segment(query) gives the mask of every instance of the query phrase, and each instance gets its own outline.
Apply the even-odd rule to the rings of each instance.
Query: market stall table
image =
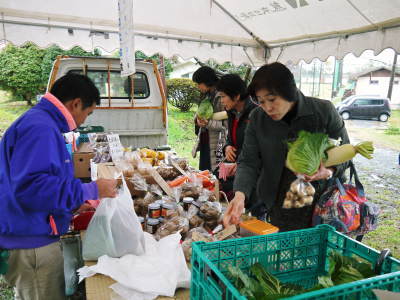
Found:
[[[95,276],[89,277],[85,279],[86,299],[89,300],[110,300],[111,298],[112,289],[108,287],[117,282],[108,276],[100,274],[96,274]],[[170,297],[160,296],[155,299],[161,300],[174,299],[181,300],[185,300],[190,298],[190,289],[177,289],[176,293],[174,297]],[[85,261],[85,266],[91,266],[97,263],[94,261]]]
[[[112,289],[108,287],[117,282],[110,277],[102,274],[94,274],[96,275],[86,278],[85,279],[85,284],[86,300],[111,300]],[[159,296],[155,299],[162,300],[174,299],[179,300],[185,300],[190,298],[190,289],[185,289],[179,288],[181,289],[177,289],[174,297]],[[95,265],[98,261],[85,261],[84,265],[89,267]],[[81,240],[83,237],[86,231],[81,231]]]

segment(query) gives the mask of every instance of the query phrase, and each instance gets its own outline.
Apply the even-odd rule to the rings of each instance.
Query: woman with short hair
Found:
[[[216,120],[206,120],[199,118],[196,114],[195,119],[195,125],[196,123],[195,133],[200,135],[200,142],[196,151],[200,151],[199,166],[199,170],[207,170],[214,171],[217,167],[218,164],[216,154],[217,147],[219,140],[224,140],[226,136],[226,121]],[[221,103],[217,95],[215,87],[218,81],[218,77],[213,69],[207,66],[204,66],[197,69],[193,75],[192,80],[197,83],[199,89],[202,95],[203,101],[209,99],[213,107],[214,113],[223,111]]]
[[[269,222],[278,227],[282,231],[296,230],[311,226],[313,208],[320,195],[327,187],[327,179],[333,176],[342,177],[348,164],[346,163],[329,168],[325,168],[322,164],[315,174],[305,177],[316,189],[313,205],[300,208],[294,208],[286,209],[282,208],[284,198],[292,182],[296,179],[296,175],[285,166],[288,149],[287,142],[296,139],[300,131],[317,132],[325,133],[331,138],[336,139],[341,138],[343,143],[350,143],[345,127],[344,122],[337,112],[333,104],[329,101],[304,96],[297,88],[293,75],[287,67],[280,63],[276,62],[262,66],[257,70],[249,87],[249,93],[257,98],[260,107],[254,109],[249,120],[234,182],[235,197],[230,203],[224,217],[224,225],[237,224],[243,211],[245,199],[249,199],[254,188],[257,188],[257,198],[263,201],[267,210]]]

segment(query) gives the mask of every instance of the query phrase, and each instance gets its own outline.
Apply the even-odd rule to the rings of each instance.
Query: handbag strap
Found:
[[[344,196],[346,195],[346,191],[343,185],[339,179],[339,178],[336,177],[335,179],[336,185],[341,195]]]
[[[364,187],[363,186],[359,179],[354,163],[351,160],[349,163],[350,169],[350,173],[349,184],[352,184],[353,175],[354,177],[355,186],[359,196],[361,197],[365,197]]]

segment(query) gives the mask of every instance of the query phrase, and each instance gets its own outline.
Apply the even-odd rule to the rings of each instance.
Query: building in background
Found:
[[[193,74],[200,66],[199,66],[194,58],[187,60],[183,60],[182,58],[178,57],[177,62],[173,67],[173,71],[169,74],[169,78],[187,78],[191,79]]]
[[[383,66],[371,68],[357,74],[353,75],[352,79],[355,81],[355,95],[371,95],[383,97],[387,97],[389,86],[391,74],[391,69]],[[391,100],[391,107],[395,109],[400,109],[400,72],[397,71],[394,78],[392,95]]]

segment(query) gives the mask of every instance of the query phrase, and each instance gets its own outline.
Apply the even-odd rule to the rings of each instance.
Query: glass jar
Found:
[[[149,218],[158,219],[161,215],[161,208],[160,204],[154,202],[154,203],[149,204],[148,209],[148,216]]]
[[[172,212],[172,211],[176,210],[176,203],[171,202],[167,202],[163,204],[161,210],[161,216],[165,218],[165,217],[169,217]]]
[[[186,212],[188,211],[190,206],[194,200],[192,197],[184,197],[183,200],[183,208]]]
[[[155,234],[159,226],[159,222],[160,223],[159,219],[149,218],[148,217],[146,224],[146,231],[151,234]]]

